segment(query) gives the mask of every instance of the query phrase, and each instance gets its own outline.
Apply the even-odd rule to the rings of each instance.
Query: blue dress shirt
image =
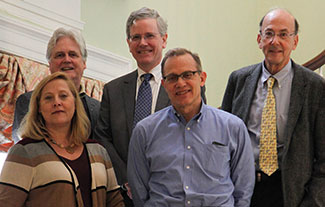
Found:
[[[129,146],[128,163],[128,180],[130,185],[135,206],[171,206],[175,207],[182,206],[249,206],[254,187],[255,175],[254,160],[249,135],[243,122],[235,116],[221,110],[213,108],[202,103],[201,111],[187,123],[184,118],[176,113],[175,109],[171,106],[161,110],[139,122],[133,131]]]

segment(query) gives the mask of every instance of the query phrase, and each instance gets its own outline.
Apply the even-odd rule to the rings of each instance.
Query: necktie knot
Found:
[[[269,88],[271,88],[272,89],[274,85],[275,81],[275,78],[271,76],[270,76],[267,81],[268,87]]]
[[[144,74],[140,77],[142,77],[144,82],[147,83],[149,82],[153,75],[151,73],[147,73],[145,74]]]

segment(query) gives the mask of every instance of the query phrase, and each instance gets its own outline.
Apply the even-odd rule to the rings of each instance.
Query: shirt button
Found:
[[[190,130],[190,127],[187,127],[187,130]]]
[[[189,189],[189,186],[184,187],[187,189]]]
[[[190,204],[192,202],[188,201],[187,200],[187,204]]]
[[[190,166],[186,166],[186,169],[190,169]]]
[[[187,146],[187,149],[190,150],[191,148],[191,146]]]
[[[201,121],[198,119],[197,122],[198,123]]]

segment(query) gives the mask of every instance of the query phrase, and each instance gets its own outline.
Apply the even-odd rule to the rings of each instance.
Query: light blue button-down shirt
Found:
[[[187,123],[183,117],[177,114],[172,105],[150,116],[139,122],[133,131],[129,147],[128,168],[128,180],[132,190],[133,199],[135,206],[171,206],[175,207],[182,206],[249,206],[255,180],[255,172],[253,155],[248,132],[243,122],[238,118],[226,112],[202,104],[200,112]]]

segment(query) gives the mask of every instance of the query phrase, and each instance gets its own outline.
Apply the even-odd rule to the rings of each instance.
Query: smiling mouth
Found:
[[[183,95],[191,91],[189,90],[182,90],[184,91],[180,91],[176,92],[176,95]]]
[[[142,50],[144,51],[139,51],[136,53],[141,54],[147,54],[152,52],[152,50]]]
[[[281,48],[271,47],[270,49],[269,47],[269,52],[276,53],[281,53],[282,51],[282,49]]]
[[[60,71],[66,71],[73,70],[73,68],[71,67],[65,67],[60,69],[62,70]]]

